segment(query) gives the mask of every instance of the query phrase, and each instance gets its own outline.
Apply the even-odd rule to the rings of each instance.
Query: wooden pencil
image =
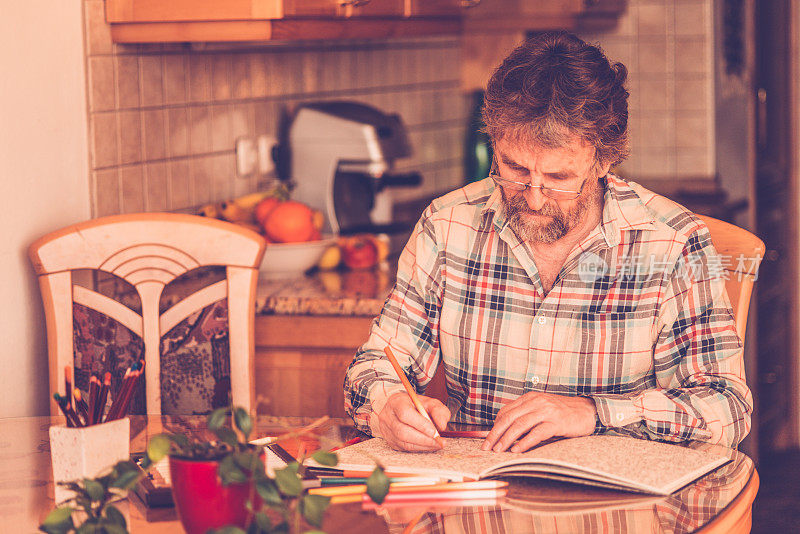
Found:
[[[89,415],[88,407],[86,403],[83,399],[80,389],[76,388],[73,389],[73,393],[75,410],[80,416],[84,423],[83,427],[84,426],[89,426],[91,422]]]
[[[487,438],[489,431],[487,430],[480,430],[458,431],[451,431],[445,430],[440,433],[441,437],[454,438],[462,437],[471,438]]]
[[[396,359],[390,347],[387,345],[384,350],[385,353],[414,405],[419,413],[429,421],[430,421],[434,429],[434,435],[433,437],[442,448],[444,447],[444,442],[430,416],[425,409],[414,389],[411,385],[404,371]]]
[[[103,383],[100,390],[94,416],[95,420],[98,424],[103,422],[103,418],[111,383],[111,372],[106,372],[104,376]]]
[[[98,398],[99,393],[100,389],[100,382],[98,378],[93,374],[90,378],[90,384],[88,406],[89,424],[96,424],[97,422],[95,417]]]
[[[112,404],[106,417],[106,421],[110,421],[116,419],[116,413],[120,410],[122,401],[126,391],[129,386],[131,375],[131,368],[128,368],[125,372],[121,384],[113,398]]]
[[[72,368],[69,366],[65,366],[64,370],[65,382],[65,396],[67,404],[71,406],[72,400]]]
[[[135,392],[138,381],[144,371],[144,359],[139,362],[135,363],[136,369],[131,374],[131,378],[129,386],[123,399],[122,400],[122,404],[119,411],[115,415],[115,420],[124,417],[128,414],[130,403]]]

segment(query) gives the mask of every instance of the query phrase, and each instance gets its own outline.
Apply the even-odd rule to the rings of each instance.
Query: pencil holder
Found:
[[[83,427],[51,426],[49,430],[52,465],[55,488],[55,503],[59,504],[73,496],[72,492],[58,485],[58,482],[65,482],[88,478],[95,478],[121,460],[130,459],[130,420],[126,417],[109,422]]]

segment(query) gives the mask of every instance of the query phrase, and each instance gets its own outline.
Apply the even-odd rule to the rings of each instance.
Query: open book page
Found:
[[[339,450],[339,469],[371,470],[378,461],[388,471],[443,476],[455,479],[471,478],[476,479],[509,474],[516,476],[534,476],[538,473],[551,473],[560,478],[565,477],[574,478],[576,482],[593,481],[628,489],[659,494],[669,494],[715,468],[727,462],[729,458],[715,453],[692,449],[676,445],[617,436],[587,436],[552,442],[524,453],[481,451],[482,439],[458,438],[444,438],[445,446],[443,450],[426,453],[411,453],[392,450],[382,439],[376,438]]]

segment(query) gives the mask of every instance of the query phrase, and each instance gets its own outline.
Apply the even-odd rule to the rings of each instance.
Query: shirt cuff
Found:
[[[391,384],[387,386],[379,381],[372,389],[369,394],[370,402],[369,426],[373,437],[382,437],[380,431],[378,421],[378,415],[383,409],[389,397],[399,392],[405,392],[404,387],[400,384]]]
[[[595,428],[595,433],[599,433],[610,428],[621,427],[640,422],[643,417],[635,405],[632,398],[622,395],[591,396],[595,404],[597,412]]]

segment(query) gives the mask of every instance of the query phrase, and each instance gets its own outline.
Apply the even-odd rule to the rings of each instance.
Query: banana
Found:
[[[338,245],[333,244],[325,251],[318,262],[317,266],[323,270],[330,270],[338,267],[341,261],[341,250]]]
[[[233,201],[225,201],[220,204],[220,209],[219,213],[221,217],[230,222],[237,223],[253,223],[253,215],[252,210],[247,210],[241,207]]]
[[[312,224],[316,230],[321,231],[324,225],[325,220],[322,212],[318,210],[314,210],[312,217]]]
[[[241,208],[246,210],[250,210],[254,208],[256,204],[266,197],[270,195],[271,193],[267,191],[258,192],[252,193],[236,198],[231,201]]]
[[[279,183],[268,190],[251,193],[232,199],[231,202],[246,210],[251,210],[262,200],[267,197],[272,196],[278,197],[281,200],[287,200],[289,197],[289,191],[287,186],[283,183]]]
[[[220,218],[220,208],[218,204],[207,204],[198,209],[197,215],[213,218]]]

